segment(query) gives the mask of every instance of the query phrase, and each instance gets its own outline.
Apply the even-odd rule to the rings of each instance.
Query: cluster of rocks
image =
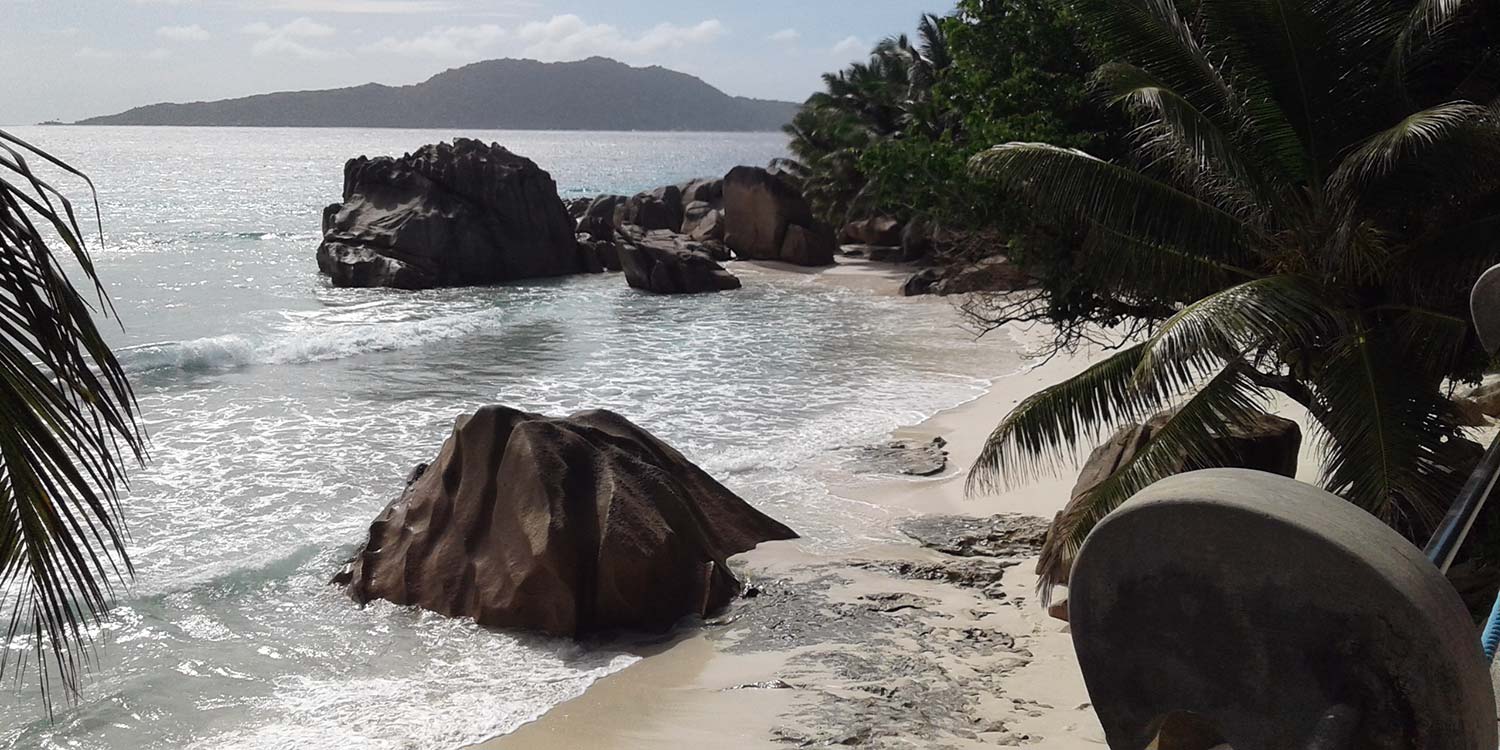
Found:
[[[627,196],[606,195],[564,203],[551,176],[533,162],[498,145],[460,138],[450,143],[431,144],[403,157],[356,158],[346,163],[342,201],[324,210],[322,242],[317,253],[319,268],[337,286],[415,289],[489,284],[532,278],[622,270],[630,286],[651,292],[673,294],[738,289],[739,281],[719,264],[732,259],[775,260],[807,266],[831,265],[837,244],[832,229],[815,219],[806,200],[791,183],[764,168],[737,167],[722,178],[703,178]]]

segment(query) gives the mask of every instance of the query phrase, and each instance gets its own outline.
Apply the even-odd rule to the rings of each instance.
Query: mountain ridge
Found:
[[[190,126],[451,128],[549,130],[775,131],[792,119],[797,103],[731,96],[692,75],[659,66],[636,67],[598,56],[579,61],[548,63],[526,59],[505,58],[481,61],[443,71],[419,83],[395,87],[374,82],[341,88],[274,92],[222,100],[158,103],[77,121],[76,125],[183,125]]]

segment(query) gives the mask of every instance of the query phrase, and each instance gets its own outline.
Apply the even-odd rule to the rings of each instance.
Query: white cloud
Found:
[[[330,37],[336,33],[336,29],[303,16],[280,26],[273,26],[264,22],[250,23],[241,28],[241,33],[261,37],[251,47],[251,53],[256,56],[291,56],[303,59],[328,59],[341,56],[339,52],[316,47],[301,40]]]
[[[257,9],[269,9],[308,13],[398,14],[417,14],[432,13],[455,10],[459,6],[447,0],[274,0],[268,3],[259,2],[255,4]]]
[[[164,38],[179,41],[201,41],[211,39],[213,35],[200,25],[194,24],[182,26],[164,26],[157,29],[156,34]]]
[[[330,26],[316,22],[306,17],[300,17],[281,26],[273,26],[264,22],[257,22],[245,25],[241,29],[242,33],[260,36],[319,37],[327,37],[336,34],[336,29]]]
[[[115,57],[114,51],[100,49],[89,46],[85,46],[78,49],[75,53],[75,57],[86,59],[111,59]]]
[[[405,56],[470,59],[480,57],[493,50],[507,34],[502,27],[492,24],[482,24],[477,26],[459,27],[435,27],[415,38],[401,39],[387,36],[373,43],[361,47],[361,52],[386,53]]]
[[[161,5],[176,6],[194,4],[199,0],[133,0],[135,4],[144,5]]]
[[[865,43],[855,36],[848,36],[834,45],[831,52],[838,55],[853,54],[868,51]]]
[[[794,28],[787,28],[776,32],[768,36],[769,40],[781,43],[793,43],[799,40],[801,36],[799,31]]]
[[[518,29],[517,35],[526,46],[522,54],[541,59],[571,59],[593,55],[637,56],[714,41],[726,33],[723,24],[715,18],[686,27],[670,23],[662,23],[637,36],[631,36],[608,24],[587,24],[577,14],[556,15],[548,21],[527,23]]]
[[[146,53],[144,57],[149,60],[163,60],[168,59],[171,55],[171,51],[164,48],[155,48]]]

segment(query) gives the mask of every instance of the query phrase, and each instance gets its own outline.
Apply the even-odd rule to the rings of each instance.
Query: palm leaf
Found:
[[[1180,472],[1231,465],[1236,457],[1227,452],[1227,443],[1219,438],[1236,426],[1247,425],[1265,414],[1266,398],[1239,366],[1227,365],[1205,381],[1187,401],[1171,412],[1136,451],[1104,480],[1071,499],[1054,524],[1041,551],[1039,589],[1046,604],[1053,587],[1067,583],[1057,578],[1077,553],[1088,533],[1109,513],[1150,484]]]
[[[85,247],[71,202],[31,169],[27,157],[36,157],[67,173],[82,177],[76,170],[0,130],[0,592],[12,613],[0,675],[9,667],[24,669],[25,659],[14,660],[10,642],[23,637],[32,640],[32,653],[50,655],[50,666],[37,664],[38,676],[50,708],[50,671],[72,696],[88,654],[87,627],[102,622],[113,598],[113,582],[131,572],[117,492],[124,485],[126,462],[144,457],[144,435],[137,422],[135,401],[125,375],[97,329],[90,306],[73,285],[48,243],[49,236],[65,245],[103,301],[103,293]]]
[[[1153,413],[1169,401],[1170,395],[1153,386],[1143,386],[1134,378],[1145,350],[1142,344],[1118,352],[1069,379],[1030,396],[1013,409],[988,437],[966,479],[966,491],[972,494],[1016,486],[1043,473],[1072,463],[1073,449],[1086,439],[1097,440],[1102,432]]]
[[[1378,334],[1359,327],[1338,342],[1313,377],[1316,394],[1314,415],[1324,432],[1322,481],[1327,489],[1364,508],[1411,539],[1421,539],[1437,525],[1463,480],[1463,470],[1455,470],[1453,443],[1462,436],[1448,402],[1442,398],[1435,384],[1402,366],[1402,351]]]
[[[974,155],[970,168],[980,175],[997,180],[1007,190],[1025,197],[1033,207],[1062,218],[1085,219],[1149,244],[1160,244],[1233,263],[1253,256],[1260,239],[1240,217],[1220,206],[1128,168],[1106,162],[1081,151],[1034,143],[1007,143]]]

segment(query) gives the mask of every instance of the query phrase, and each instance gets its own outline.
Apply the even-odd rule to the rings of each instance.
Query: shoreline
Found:
[[[1066,624],[1050,618],[1034,599],[1034,558],[1005,561],[984,593],[943,580],[918,580],[897,571],[953,564],[953,558],[911,542],[878,544],[849,553],[818,555],[806,551],[795,541],[769,543],[734,560],[748,587],[767,590],[767,595],[737,601],[725,615],[682,632],[629,667],[601,678],[579,695],[510,733],[473,746],[481,750],[520,748],[648,748],[713,744],[718,750],[835,744],[881,746],[881,738],[926,736],[930,746],[954,747],[1009,745],[1059,749],[1104,743],[1073,656]],[[926,479],[893,478],[866,485],[830,488],[835,494],[881,507],[902,521],[943,516],[983,518],[1006,512],[1048,520],[1066,502],[1073,477],[1049,478],[997,495],[967,498],[963,478],[989,432],[1018,401],[1089,364],[1082,354],[995,375],[982,395],[890,433],[893,438],[941,436],[948,441],[949,466],[941,475]],[[812,274],[803,268],[790,272],[852,289],[895,295],[911,267],[841,259],[839,264]],[[837,612],[840,635],[816,630],[776,642],[779,630],[797,630],[805,612]],[[780,263],[756,263],[757,272],[784,273]],[[944,649],[931,649],[930,638],[944,636]],[[872,660],[853,670],[850,660]],[[910,726],[932,715],[926,726]]]

